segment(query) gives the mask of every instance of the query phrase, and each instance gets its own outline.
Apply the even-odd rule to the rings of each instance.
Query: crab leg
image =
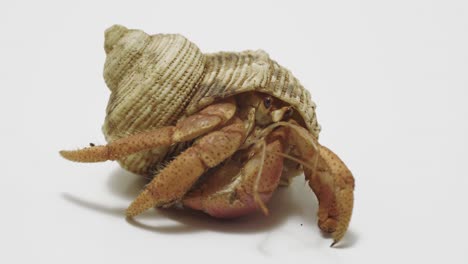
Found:
[[[178,156],[153,179],[127,209],[127,216],[133,217],[154,206],[161,206],[181,199],[184,195],[205,171],[217,165],[233,154],[240,146],[245,138],[245,130],[243,122],[239,118],[234,118],[231,122],[220,130],[209,133],[198,140],[189,148]]]
[[[271,198],[272,194],[278,186],[281,177],[283,165],[283,158],[272,153],[283,151],[283,140],[277,138],[286,135],[280,135],[274,132],[276,134],[269,137],[269,142],[266,146],[266,154],[263,160],[261,150],[252,149],[249,153],[246,153],[248,160],[244,162],[234,159],[229,160],[226,164],[207,175],[205,181],[199,186],[195,188],[184,197],[183,204],[188,207],[197,210],[201,210],[212,216],[222,218],[232,218],[247,214],[262,207],[255,198],[257,191],[262,203],[266,202]],[[258,177],[259,170],[263,167],[259,179]]]
[[[137,152],[150,149],[161,146],[168,146],[175,143],[191,140],[221,126],[231,119],[235,113],[236,109],[235,101],[232,98],[223,102],[211,105],[207,107],[199,112],[180,121],[174,126],[170,126],[159,128],[155,130],[139,133],[122,138],[103,146],[94,146],[72,151],[60,151],[61,155],[68,160],[80,162],[99,162],[109,160],[116,160]]]
[[[324,232],[331,233],[334,240],[333,245],[343,237],[348,227],[351,217],[353,206],[353,201],[354,179],[350,171],[340,158],[329,149],[321,145],[302,127],[290,124],[290,139],[295,146],[301,160],[305,160],[308,166],[304,166],[304,172],[310,186],[316,195],[319,201],[318,222],[319,226]],[[319,154],[317,162],[315,164],[313,157]]]

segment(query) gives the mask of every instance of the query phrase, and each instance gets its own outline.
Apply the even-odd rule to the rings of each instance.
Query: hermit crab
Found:
[[[152,207],[167,207],[178,204],[188,208],[203,211],[212,216],[222,218],[233,218],[259,209],[268,215],[266,204],[279,185],[287,185],[292,177],[303,173],[319,202],[318,225],[324,232],[331,233],[335,244],[343,237],[350,221],[353,205],[354,177],[338,156],[318,142],[319,126],[316,119],[315,108],[309,93],[289,71],[270,58],[265,51],[222,52],[210,54],[203,54],[197,46],[181,35],[173,34],[149,35],[142,31],[115,25],[105,31],[105,51],[107,55],[104,70],[104,79],[111,92],[103,128],[108,145],[94,146],[59,153],[66,159],[79,162],[99,162],[116,159],[123,168],[152,179],[128,208],[126,213],[128,217],[133,217]]]

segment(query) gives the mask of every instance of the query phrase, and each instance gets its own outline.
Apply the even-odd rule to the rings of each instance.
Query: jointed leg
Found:
[[[152,207],[167,204],[181,199],[185,194],[205,171],[217,165],[233,154],[240,146],[245,138],[245,130],[243,122],[236,117],[231,123],[220,130],[209,133],[198,140],[189,148],[178,156],[151,181],[130,206],[127,210],[127,216],[135,216]]]
[[[334,241],[332,245],[339,241],[344,235],[348,227],[351,218],[353,207],[353,201],[354,179],[350,171],[337,155],[324,146],[320,146],[320,156],[315,175],[310,169],[304,169],[306,178],[309,179],[309,184],[316,194],[320,203],[318,215],[319,221],[319,227],[324,231],[332,234]]]
[[[253,147],[246,153],[236,153],[235,157],[219,168],[206,175],[206,180],[199,186],[194,189],[184,197],[183,201],[184,205],[193,209],[201,210],[215,217],[226,218],[231,218],[247,214],[260,208],[263,203],[268,201],[278,186],[281,177],[283,165],[283,158],[272,153],[283,152],[282,136],[274,131],[274,136],[270,136],[267,140],[265,156],[262,160],[262,149]],[[260,198],[261,202],[255,199],[255,195]]]
[[[116,160],[137,152],[150,149],[161,146],[168,146],[175,143],[193,139],[221,126],[231,119],[235,113],[236,107],[234,99],[230,99],[223,102],[209,106],[199,112],[180,121],[174,126],[169,126],[160,128],[153,130],[132,135],[116,140],[104,146],[95,146],[73,151],[59,151],[64,158],[74,161],[81,162],[99,162],[109,160]]]

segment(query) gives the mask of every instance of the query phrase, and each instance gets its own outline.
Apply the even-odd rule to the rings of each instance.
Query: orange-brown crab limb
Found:
[[[265,146],[265,156],[262,157],[262,148],[257,148],[253,147],[249,152],[245,153],[248,157],[251,156],[243,165],[241,161],[234,159],[229,160],[226,164],[207,175],[206,180],[186,195],[183,200],[184,205],[193,209],[201,210],[212,216],[222,218],[232,218],[247,214],[258,209],[261,206],[255,198],[256,191],[261,199],[261,203],[268,201],[277,187],[280,181],[283,165],[283,157],[272,153],[283,151],[283,144],[280,139],[275,138]]]
[[[319,144],[304,128],[292,124],[290,127],[290,137],[291,143],[295,145],[296,154],[302,160],[306,161],[307,166],[304,166],[304,172],[310,186],[316,195],[319,201],[318,222],[319,226],[324,232],[331,233],[334,240],[332,245],[339,241],[344,235],[349,225],[353,207],[353,201],[354,179],[350,171],[340,158],[329,149]],[[317,157],[316,164],[312,157]]]
[[[223,102],[211,105],[207,107],[199,112],[180,121],[174,126],[170,126],[159,128],[155,130],[139,133],[122,138],[103,146],[94,146],[72,151],[60,151],[60,154],[66,159],[79,162],[100,162],[108,160],[115,160],[140,151],[151,149],[161,146],[167,146],[179,142],[187,141],[195,138],[221,126],[233,117],[236,111],[235,101],[231,98]]]
[[[152,207],[165,205],[181,199],[185,194],[205,171],[217,165],[233,154],[240,146],[245,138],[245,130],[243,122],[239,118],[234,118],[230,123],[218,131],[211,132],[198,140],[189,148],[178,156],[153,179],[127,209],[127,216],[131,217],[135,216]]]

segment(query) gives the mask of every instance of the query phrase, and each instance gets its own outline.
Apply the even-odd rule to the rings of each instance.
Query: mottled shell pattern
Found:
[[[218,100],[244,92],[255,91],[271,95],[291,105],[301,116],[307,129],[317,138],[320,130],[315,113],[315,105],[311,99],[310,94],[288,70],[269,58],[265,51],[222,52],[204,55],[195,44],[179,34],[163,34],[149,35],[140,30],[128,29],[119,25],[114,25],[105,31],[105,49],[107,56],[104,68],[104,79],[111,92],[106,112],[106,117],[103,127],[103,132],[108,142],[134,133],[169,125],[173,125],[184,116],[189,115]],[[118,161],[122,167],[137,174],[147,175],[164,159],[170,150],[167,146],[134,154]]]

